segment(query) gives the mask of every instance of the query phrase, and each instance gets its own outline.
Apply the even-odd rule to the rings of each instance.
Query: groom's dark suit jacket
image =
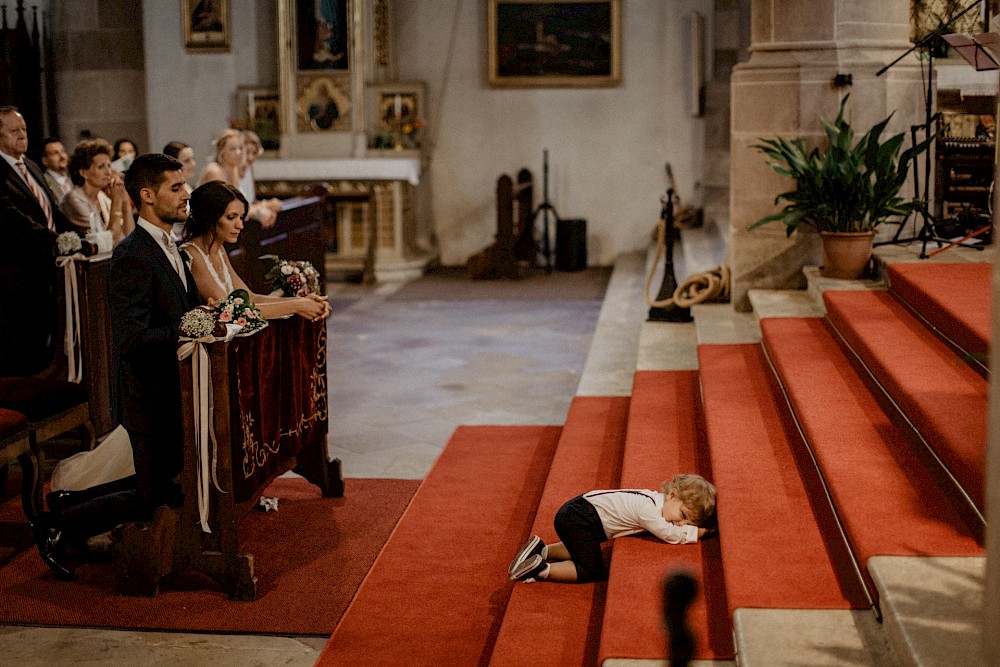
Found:
[[[44,369],[52,359],[56,343],[56,306],[54,290],[56,274],[53,251],[56,236],[48,228],[43,209],[18,172],[4,160],[0,158],[0,376],[35,374]],[[69,223],[52,198],[45,182],[42,170],[31,160],[24,158],[25,164],[40,186],[40,191],[48,197],[55,224],[60,231],[69,230]]]
[[[181,315],[202,303],[193,278],[186,266],[187,290],[163,250],[149,232],[137,225],[134,231],[115,248],[109,269],[108,290],[112,332],[111,392],[113,416],[129,431],[136,460],[137,483],[142,491],[145,475],[155,475],[155,488],[167,483],[182,469],[181,400],[177,353],[179,324]]]

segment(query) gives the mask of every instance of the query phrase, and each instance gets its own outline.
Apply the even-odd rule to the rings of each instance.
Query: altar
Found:
[[[379,282],[404,281],[419,278],[433,258],[432,254],[420,248],[417,235],[414,199],[421,173],[420,157],[353,157],[328,159],[312,158],[261,159],[255,163],[258,197],[283,197],[306,194],[323,196],[327,203],[325,273],[331,275],[358,272]]]

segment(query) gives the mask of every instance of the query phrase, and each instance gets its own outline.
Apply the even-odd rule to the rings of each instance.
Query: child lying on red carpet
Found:
[[[520,581],[593,582],[606,580],[608,573],[599,545],[607,540],[648,531],[668,544],[686,544],[696,542],[712,529],[706,527],[715,515],[716,488],[697,474],[679,474],[661,484],[661,492],[639,489],[597,490],[585,493],[566,502],[557,512],[554,521],[555,530],[561,541],[547,545],[536,535],[531,537],[518,553],[509,567],[510,579]]]

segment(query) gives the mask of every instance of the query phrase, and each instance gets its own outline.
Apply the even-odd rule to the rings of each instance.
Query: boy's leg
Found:
[[[550,569],[545,578],[552,581],[593,582],[606,579],[607,575],[600,544],[607,539],[597,511],[585,498],[579,496],[564,504],[556,514],[554,526],[569,559],[551,564]],[[548,553],[553,556],[552,549]]]
[[[551,561],[566,561],[571,559],[569,552],[565,545],[561,542],[557,542],[547,546],[547,558]]]

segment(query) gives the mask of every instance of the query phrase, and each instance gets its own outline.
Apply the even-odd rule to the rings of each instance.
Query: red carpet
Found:
[[[260,597],[255,602],[232,602],[217,590],[169,590],[152,599],[114,596],[114,577],[111,564],[85,564],[78,569],[79,580],[71,583],[56,581],[33,548],[21,553],[0,570],[0,623],[267,634],[330,635],[420,482],[413,480],[347,479],[345,499],[323,499],[318,489],[299,479],[277,479],[265,494],[281,498],[278,512],[251,512],[241,523],[243,549],[254,554]],[[15,521],[20,509],[18,498],[9,498],[2,504],[2,521]]]
[[[773,318],[761,320],[764,343],[787,390],[806,439],[819,464],[850,543],[862,567],[872,555],[925,555],[948,556],[981,555],[983,550],[977,540],[979,532],[960,510],[960,504],[950,498],[940,472],[922,449],[907,440],[876,401],[843,352],[823,319],[815,318]]]
[[[719,540],[728,601],[731,612],[738,608],[819,609],[867,608],[868,604],[823,494],[813,465],[804,452],[759,344],[736,345],[699,345],[698,352],[712,469],[718,489]]]
[[[899,298],[916,310],[945,336],[969,353],[983,355],[988,352],[991,338],[992,288],[992,263],[967,263],[903,262],[888,265],[891,289]]]
[[[552,426],[458,427],[406,510],[317,662],[322,667],[349,665],[428,665],[473,666],[487,663],[513,584],[507,580],[507,565],[529,532],[562,428]]]
[[[689,621],[696,638],[696,660],[731,659],[734,655],[718,540],[712,539],[693,545],[669,545],[649,536],[620,538],[614,542],[599,656],[601,661],[613,658],[667,659],[667,641],[662,618],[662,581],[669,570],[682,569],[694,574],[701,586],[701,593],[689,613]],[[712,474],[703,439],[703,419],[698,374],[693,371],[641,371],[635,373],[622,468],[621,487],[659,489],[660,482],[679,472],[696,472],[711,480]]]
[[[974,502],[984,513],[988,383],[894,298],[885,291],[828,291],[823,294],[830,321],[932,447]]]
[[[567,585],[553,584],[519,584],[514,586],[491,657],[490,667],[537,665],[575,667],[594,664],[604,608],[606,583]],[[531,530],[547,543],[558,541],[553,526],[554,515],[564,502],[581,493],[598,488],[614,488],[618,486],[629,399],[625,397],[575,397],[572,402]]]

